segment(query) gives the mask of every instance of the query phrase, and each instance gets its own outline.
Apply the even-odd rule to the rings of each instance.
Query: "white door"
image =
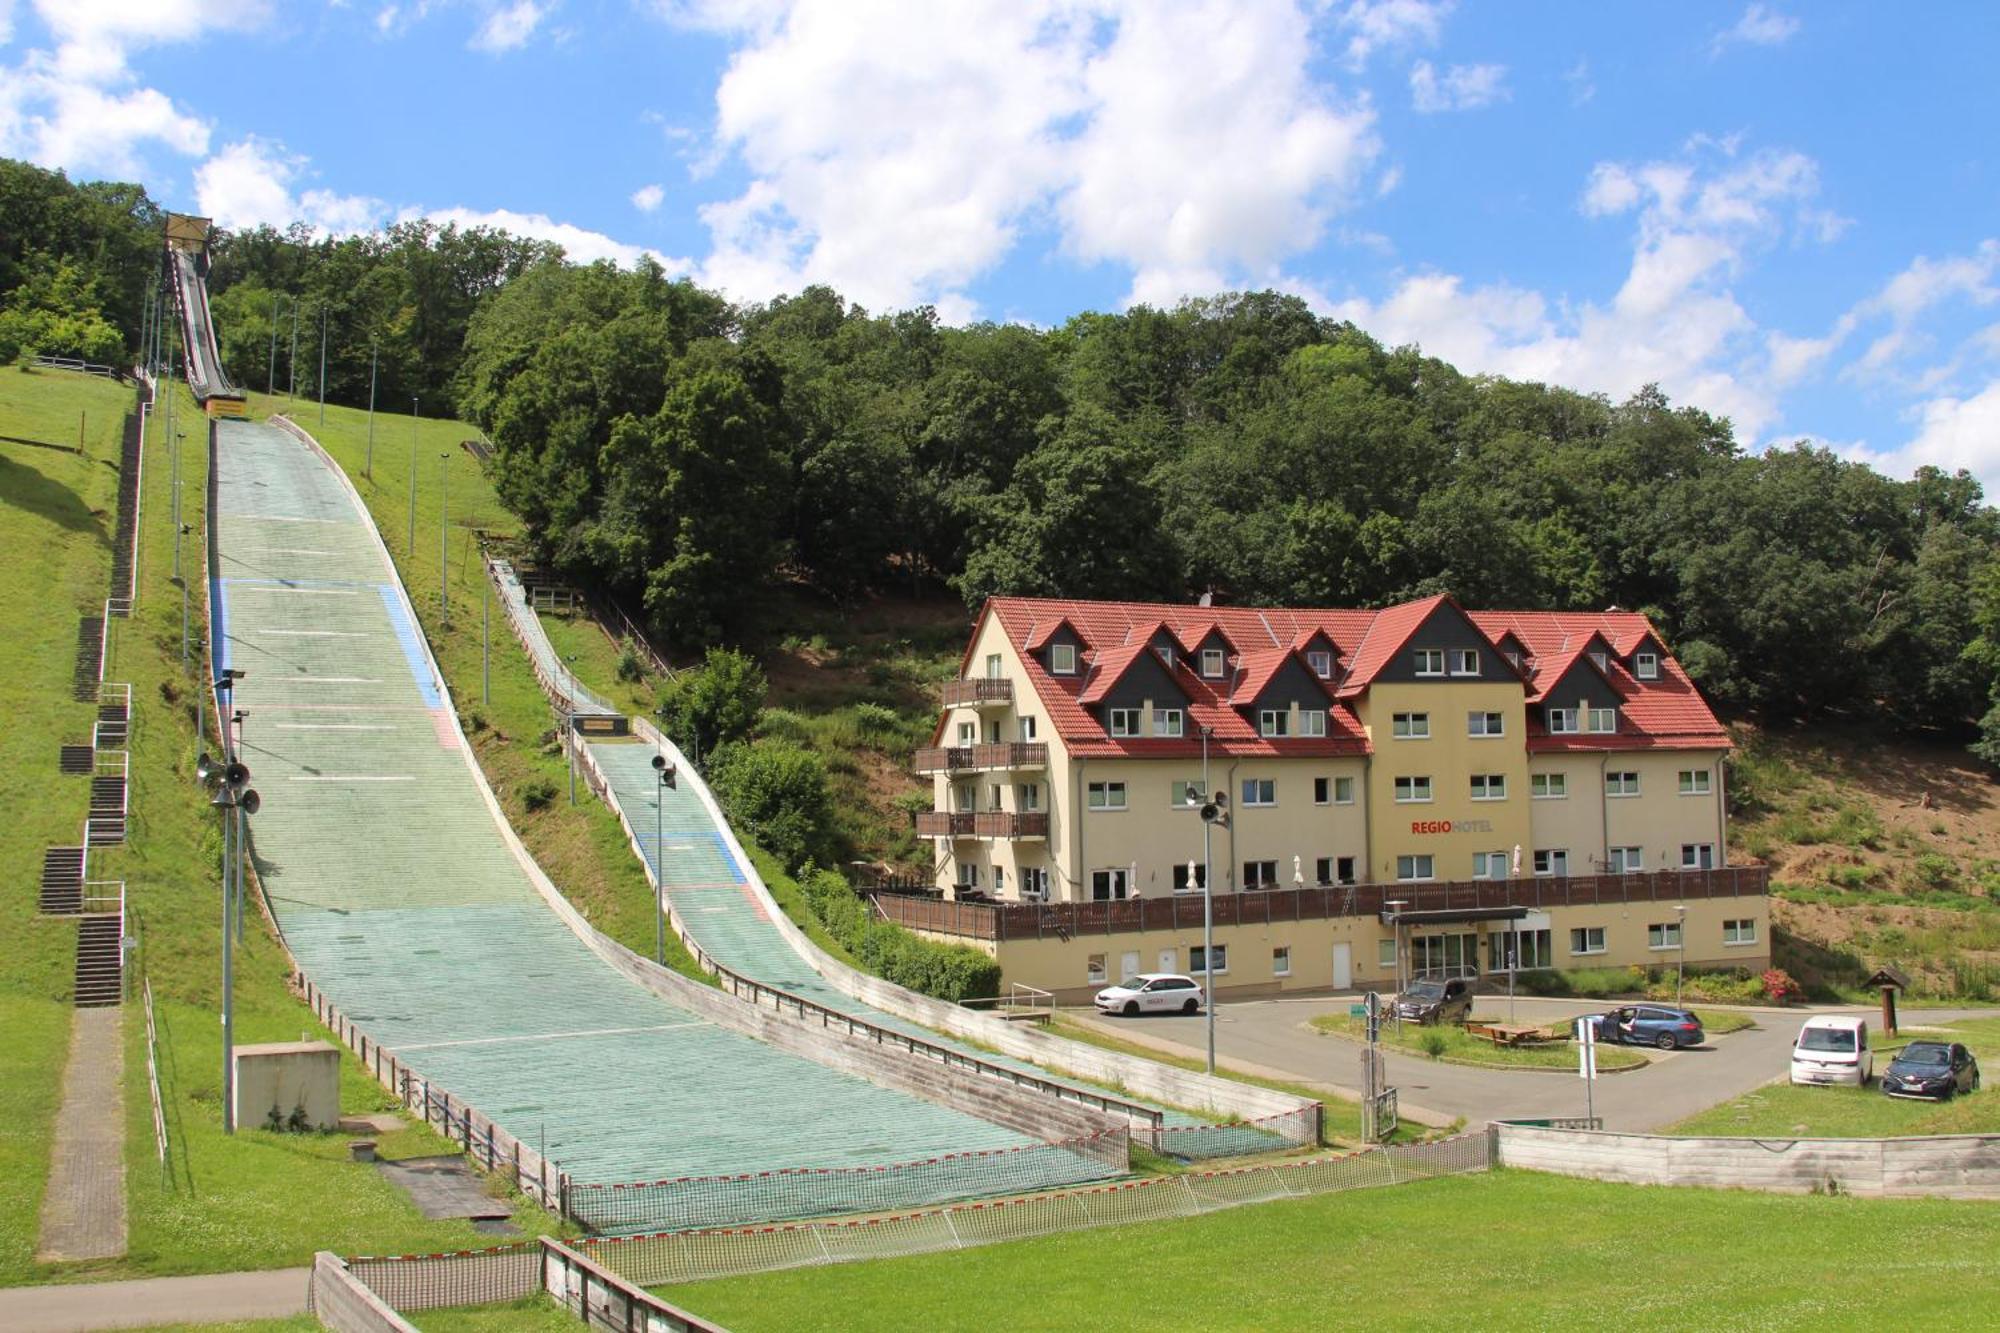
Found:
[[[1177,949],[1167,948],[1159,950],[1157,957],[1158,970],[1162,972],[1179,972]]]
[[[1120,972],[1119,976],[1122,981],[1138,975],[1141,970],[1140,957],[1140,951],[1126,951],[1121,954]]]
[[[1340,942],[1333,945],[1333,987],[1337,990],[1347,989],[1352,984],[1352,947],[1350,943]]]

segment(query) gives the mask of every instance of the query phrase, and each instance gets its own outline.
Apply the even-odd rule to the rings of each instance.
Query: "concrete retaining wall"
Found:
[[[1945,1197],[1967,1199],[2000,1199],[2000,1135],[1959,1135],[1879,1139],[1685,1137],[1556,1129],[1502,1124],[1493,1127],[1498,1164],[1623,1183],[1753,1189],[1768,1192],[1801,1193],[1830,1190],[1869,1197]]]
[[[319,1252],[314,1259],[308,1295],[308,1307],[325,1327],[344,1333],[417,1333],[416,1326],[406,1320],[354,1276],[340,1257],[329,1252]]]

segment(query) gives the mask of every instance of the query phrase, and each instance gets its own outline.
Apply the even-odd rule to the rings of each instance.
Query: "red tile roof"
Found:
[[[1064,743],[1079,757],[1199,755],[1201,726],[1212,727],[1212,739],[1229,754],[1313,757],[1365,753],[1369,744],[1349,706],[1331,706],[1327,738],[1263,739],[1232,702],[1247,703],[1304,637],[1322,630],[1349,662],[1336,696],[1345,701],[1357,698],[1445,597],[1438,596],[1381,610],[1217,607],[1001,597],[990,600],[982,614],[997,616],[1009,640],[1024,651],[1028,680]],[[1115,681],[1162,624],[1191,652],[1211,629],[1219,629],[1237,650],[1235,668],[1226,680],[1210,682],[1177,664],[1174,675],[1189,697],[1189,735],[1181,739],[1109,737],[1084,706],[1097,683]],[[1620,734],[1548,736],[1531,710],[1527,744],[1533,750],[1621,750],[1655,748],[1727,748],[1728,736],[1676,660],[1663,655],[1658,681],[1637,681],[1613,658],[1603,673],[1625,700]],[[1654,629],[1643,615],[1632,612],[1474,612],[1465,613],[1490,641],[1511,631],[1533,659],[1522,668],[1530,701],[1558,677],[1595,632],[1617,652],[1627,652]],[[1090,671],[1071,677],[1051,677],[1033,654],[1064,623],[1092,649]]]
[[[1149,639],[1140,639],[1134,642],[1096,652],[1087,682],[1076,699],[1080,705],[1090,705],[1100,702],[1130,666],[1149,650]]]

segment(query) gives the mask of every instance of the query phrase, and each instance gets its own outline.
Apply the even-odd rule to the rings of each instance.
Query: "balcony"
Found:
[[[982,677],[949,681],[942,686],[942,706],[946,708],[961,707],[1010,707],[1014,696],[1012,679]]]
[[[914,768],[919,775],[947,772],[1045,769],[1048,763],[1048,746],[1039,742],[1014,742],[952,747],[927,747],[916,751]]]
[[[998,811],[971,812],[923,811],[916,814],[916,831],[919,837],[962,839],[969,838],[1010,840],[1047,838],[1049,817],[1045,811],[1018,812]]]

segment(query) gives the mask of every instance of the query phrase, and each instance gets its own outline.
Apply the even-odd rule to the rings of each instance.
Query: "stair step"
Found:
[[[95,762],[95,751],[92,745],[70,745],[66,744],[59,747],[59,772],[68,775],[86,775],[94,772]]]
[[[74,673],[74,695],[78,700],[87,701],[96,699],[101,669],[101,654],[103,623],[102,617],[82,617],[79,622],[77,634],[77,657]]]

